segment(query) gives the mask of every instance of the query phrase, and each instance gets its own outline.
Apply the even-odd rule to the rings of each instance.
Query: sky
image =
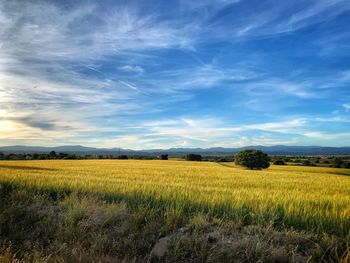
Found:
[[[80,145],[111,148],[146,149],[180,147],[238,147],[250,145],[295,145],[350,146],[350,0],[289,0],[285,1],[265,0],[243,0],[105,1],[15,1],[0,0],[0,146],[11,145],[53,146],[64,145]]]

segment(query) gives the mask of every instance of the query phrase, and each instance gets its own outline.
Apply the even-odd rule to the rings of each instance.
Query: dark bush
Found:
[[[332,160],[332,167],[336,168],[340,168],[342,167],[344,163],[343,160],[338,157],[334,157]]]
[[[189,161],[202,161],[202,156],[198,154],[187,154],[186,156],[186,160]]]
[[[220,158],[216,161],[219,162],[230,162],[233,161],[227,158]]]
[[[265,169],[269,167],[270,163],[269,164],[270,159],[267,154],[259,150],[246,150],[236,153],[235,155],[235,164],[238,165],[246,167],[250,169]]]
[[[51,151],[49,154],[49,157],[52,159],[56,159],[57,157],[57,155],[55,151]]]
[[[168,160],[168,154],[161,154],[159,157],[160,160]]]
[[[128,159],[128,156],[126,155],[122,155],[118,156],[118,159]]]
[[[302,160],[302,166],[316,166],[316,165],[308,160],[304,160],[303,162]]]
[[[288,165],[282,160],[276,160],[272,163],[275,165]]]

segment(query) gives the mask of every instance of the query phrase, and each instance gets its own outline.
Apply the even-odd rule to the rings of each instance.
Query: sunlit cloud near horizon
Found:
[[[348,0],[274,1],[227,0],[215,1],[158,1],[0,1],[0,146],[17,145],[55,146],[73,144],[98,147],[121,147],[131,149],[186,147],[237,147],[251,145],[297,145],[350,146],[350,4]]]

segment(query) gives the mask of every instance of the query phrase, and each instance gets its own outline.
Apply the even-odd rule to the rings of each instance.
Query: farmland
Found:
[[[108,256],[128,261],[145,261],[149,260],[152,247],[161,236],[170,236],[172,244],[164,261],[172,261],[177,257],[170,257],[173,252],[183,261],[201,261],[220,260],[224,257],[232,258],[229,253],[238,253],[235,257],[245,261],[272,260],[278,259],[278,253],[283,254],[282,258],[295,256],[301,262],[309,260],[341,262],[347,260],[350,235],[350,170],[318,167],[284,166],[273,166],[263,171],[249,170],[237,167],[230,163],[189,162],[181,161],[91,160],[69,161],[65,160],[49,160],[45,161],[0,161],[1,209],[6,212],[1,214],[2,227],[0,249],[4,259],[17,258],[30,261],[36,257],[46,262],[65,260],[63,244],[75,239],[75,244],[80,244],[75,261],[85,262],[84,256],[93,261],[94,256],[106,255],[104,248],[111,246],[112,240],[107,238],[113,224],[123,226],[122,219],[111,219],[122,210],[129,215],[127,222],[134,222],[123,232],[117,232],[124,245],[123,233],[129,237],[133,228],[134,247],[127,250],[132,254],[127,254],[120,244],[113,244],[115,253]],[[24,245],[26,238],[17,236],[19,232],[24,230],[13,231],[5,225],[21,225],[21,216],[13,216],[19,211],[32,211],[33,205],[45,215],[45,220],[38,214],[33,227],[33,233],[45,227],[48,236],[45,242],[39,243],[45,238],[31,237],[30,242],[37,251],[36,256],[31,252],[34,248],[30,244]],[[201,244],[197,244],[203,237],[209,247],[208,235],[214,230],[220,236],[219,240],[231,239],[235,232],[251,239],[250,245],[242,245],[242,249],[223,246],[219,246],[218,240],[214,241],[216,248],[215,253],[208,249],[201,249]],[[92,216],[105,218],[96,231],[104,231],[102,226],[110,229],[99,233],[101,238],[95,241],[102,247],[89,256],[86,251],[94,251],[91,244],[84,244],[83,240],[87,230],[92,231],[87,219],[91,224]],[[57,234],[53,229],[50,235],[49,227],[56,224],[59,229],[61,241],[53,247],[46,243]],[[71,228],[74,236],[68,238],[63,230]],[[248,248],[253,244],[260,243],[261,248]],[[100,261],[109,262],[111,258],[99,257]],[[285,241],[276,241],[276,232]],[[289,239],[290,235],[298,236],[298,241]],[[187,245],[182,243],[185,237],[189,240]],[[186,246],[191,247],[191,253],[185,250]],[[55,218],[55,214],[62,215],[62,218]],[[313,245],[304,245],[310,241]],[[148,233],[147,238],[141,235]],[[180,235],[181,230],[186,232]],[[214,254],[219,250],[219,255]]]

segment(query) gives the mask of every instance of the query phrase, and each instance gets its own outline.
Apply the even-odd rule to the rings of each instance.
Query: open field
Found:
[[[270,228],[285,233],[289,231],[296,231],[306,236],[312,235],[313,242],[321,244],[325,236],[333,242],[328,243],[329,248],[321,249],[322,245],[318,246],[321,252],[312,252],[300,251],[300,255],[312,255],[309,259],[329,260],[346,262],[348,243],[350,239],[350,171],[346,169],[323,168],[319,167],[273,166],[263,171],[248,170],[234,166],[230,162],[225,164],[202,162],[168,161],[102,160],[90,160],[68,161],[59,160],[55,161],[0,161],[0,178],[3,209],[10,209],[9,202],[19,202],[20,196],[35,203],[50,198],[64,210],[76,198],[79,207],[101,202],[99,210],[104,208],[113,212],[125,205],[129,211],[145,214],[149,214],[147,221],[158,220],[152,236],[143,250],[135,253],[132,257],[138,262],[140,253],[146,258],[157,239],[162,236],[174,233],[181,227],[202,224],[220,225],[222,229],[236,229],[232,224],[243,226],[259,226],[266,230]],[[1,234],[3,253],[16,253],[8,250],[11,230],[3,228]],[[244,261],[255,261],[267,255],[258,254],[256,258],[245,258]],[[23,248],[12,239],[15,248],[22,251],[18,254],[24,256]],[[73,222],[79,223],[79,215],[75,215]],[[7,217],[2,215],[2,222],[9,222]],[[39,194],[47,197],[33,198]],[[42,249],[41,253],[46,256],[46,252]],[[206,256],[204,261],[208,261],[208,254]],[[114,203],[117,207],[111,208]],[[288,249],[286,254],[291,255]]]

